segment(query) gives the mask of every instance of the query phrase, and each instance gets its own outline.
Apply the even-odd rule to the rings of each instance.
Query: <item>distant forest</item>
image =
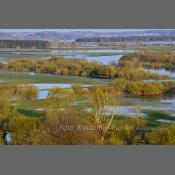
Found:
[[[49,42],[48,41],[36,40],[0,40],[0,48],[33,48],[42,49],[46,49],[50,47],[49,44]]]
[[[175,41],[175,36],[119,36],[117,37],[92,37],[80,38],[76,39],[76,42],[139,42],[143,41],[143,42],[160,41]]]

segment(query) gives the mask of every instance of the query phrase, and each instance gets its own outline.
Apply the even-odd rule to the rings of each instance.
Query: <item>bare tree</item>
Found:
[[[88,95],[90,102],[91,110],[91,114],[94,121],[96,125],[100,135],[101,139],[101,141],[104,141],[104,138],[110,127],[114,118],[117,114],[118,104],[118,94],[116,93],[115,92],[113,88],[102,86],[97,86],[97,87],[90,89],[89,90],[89,95]]]

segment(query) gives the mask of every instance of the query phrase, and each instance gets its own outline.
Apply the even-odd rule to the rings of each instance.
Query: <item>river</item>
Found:
[[[155,73],[162,75],[167,75],[173,78],[175,78],[175,71],[170,71],[163,69],[147,69],[148,72]]]

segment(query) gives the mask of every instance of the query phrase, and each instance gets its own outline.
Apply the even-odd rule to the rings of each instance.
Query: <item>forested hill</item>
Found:
[[[175,36],[125,36],[109,37],[101,37],[97,36],[99,37],[92,37],[80,38],[76,39],[76,42],[139,42],[144,41],[142,42],[157,41],[175,41]]]
[[[41,49],[45,49],[49,48],[49,43],[48,41],[36,40],[0,40],[0,48],[34,48]]]

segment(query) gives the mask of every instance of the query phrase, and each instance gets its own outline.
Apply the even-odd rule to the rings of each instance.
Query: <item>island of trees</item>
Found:
[[[162,49],[163,50],[156,51],[152,51],[148,50],[140,51],[132,53],[126,54],[125,55],[121,60],[121,64],[128,64],[126,65],[132,64],[133,66],[137,66],[137,64],[133,64],[136,62],[137,63],[139,62],[142,66],[143,67],[147,69],[159,69],[163,68],[167,70],[174,71],[175,71],[175,54],[172,52]]]
[[[115,78],[124,78],[132,80],[141,79],[151,79],[170,78],[166,75],[161,75],[153,73],[148,72],[143,69],[138,61],[129,61],[123,60],[118,63],[120,64],[113,63],[107,64],[109,65],[104,65],[98,62],[90,62],[89,63],[87,59],[66,59],[63,57],[57,57],[53,58],[40,60],[32,59],[14,59],[9,61],[8,64],[0,64],[3,69],[11,70],[9,71],[26,72],[33,71],[37,73],[47,73],[59,75],[69,75],[86,77],[97,78],[104,78],[108,79]]]

